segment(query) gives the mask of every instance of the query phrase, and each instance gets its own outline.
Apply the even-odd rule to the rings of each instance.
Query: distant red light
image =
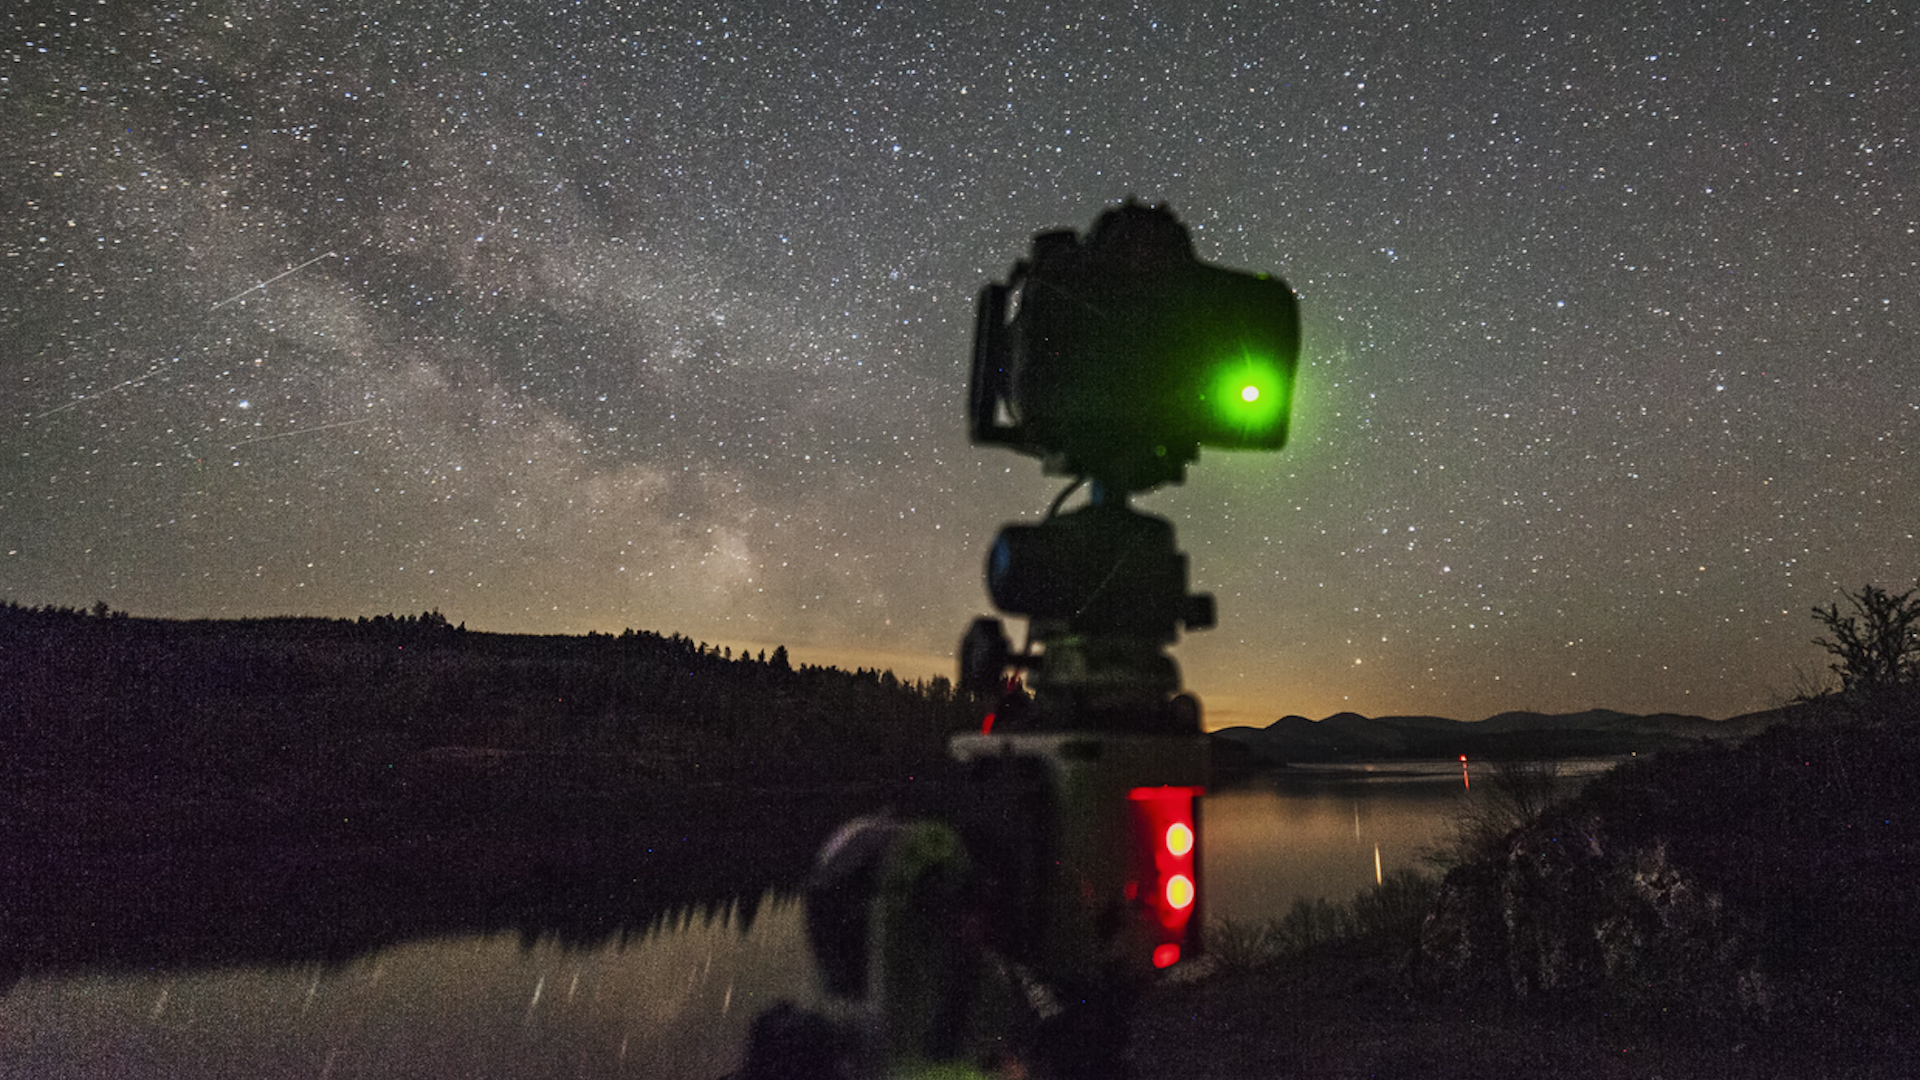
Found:
[[[1153,953],[1153,963],[1156,968],[1164,969],[1171,966],[1179,961],[1181,956],[1181,946],[1176,943],[1164,943],[1156,947]]]

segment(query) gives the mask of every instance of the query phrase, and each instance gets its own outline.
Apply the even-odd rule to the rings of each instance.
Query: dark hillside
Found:
[[[1736,740],[1752,734],[1777,719],[1769,713],[1720,721],[1694,716],[1662,714],[1643,716],[1598,709],[1566,714],[1508,712],[1480,721],[1460,721],[1430,716],[1394,716],[1370,718],[1353,713],[1339,713],[1317,722],[1297,715],[1285,717],[1264,728],[1234,727],[1213,733],[1218,761],[1229,774],[1300,763],[1331,763],[1376,760],[1451,759],[1463,754],[1478,760],[1625,756],[1686,747],[1704,740]]]
[[[1461,866],[1448,876],[1422,939],[1420,973],[1436,990],[1690,1022],[1723,1033],[1755,1032],[1818,1048],[1838,1066],[1852,1053],[1880,1059],[1896,1041],[1911,1051],[1920,1016],[1920,712],[1909,708],[1868,718],[1828,706],[1734,746],[1714,744],[1625,763],[1508,840],[1498,858]]]
[[[546,637],[479,633],[449,626],[435,614],[344,621],[300,618],[179,622],[0,607],[0,737],[17,750],[82,763],[131,746],[192,762],[214,747],[248,756],[313,744],[339,751],[356,744],[404,754],[444,745],[496,749],[644,751],[647,767],[666,773],[774,774],[791,778],[796,763],[827,770],[830,777],[871,777],[893,764],[940,752],[941,736],[958,715],[945,679],[928,686],[904,686],[889,672],[790,668],[784,658],[736,658],[690,639],[629,630],[616,636]]]
[[[347,621],[302,618],[183,622],[0,606],[0,895],[0,973],[26,965],[194,963],[352,953],[393,939],[447,931],[511,927],[589,937],[631,929],[686,903],[723,903],[797,881],[822,837],[850,814],[909,799],[944,760],[944,735],[970,718],[944,683],[904,685],[889,672],[790,668],[784,656],[740,658],[675,635],[540,637],[475,633],[433,615]]]
[[[1295,1078],[1552,1076],[1565,1078],[1698,1077],[1751,1080],[1808,1075],[1869,1080],[1913,1076],[1920,1042],[1920,701],[1891,695],[1861,707],[1828,698],[1751,721],[1772,726],[1743,742],[1716,741],[1624,762],[1518,829],[1467,835],[1427,914],[1391,923],[1359,920],[1359,912],[1379,911],[1385,888],[1355,898],[1356,930],[1259,961],[1228,962],[1216,976],[1156,987],[1141,1011],[1130,1050],[1140,1075]]]

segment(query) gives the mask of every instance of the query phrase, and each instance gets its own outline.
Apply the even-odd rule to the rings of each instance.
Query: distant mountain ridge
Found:
[[[1436,716],[1395,716],[1371,718],[1347,711],[1317,721],[1296,715],[1285,716],[1264,728],[1241,726],[1212,732],[1217,765],[1228,770],[1271,768],[1289,764],[1391,759],[1443,759],[1466,755],[1473,758],[1512,758],[1609,756],[1672,749],[1711,739],[1740,740],[1780,720],[1785,711],[1779,710],[1720,720],[1681,714],[1636,715],[1604,709],[1561,714],[1511,710],[1479,721],[1462,721]]]

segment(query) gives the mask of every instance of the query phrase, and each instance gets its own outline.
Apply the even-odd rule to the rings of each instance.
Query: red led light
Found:
[[[1177,857],[1188,855],[1193,850],[1194,836],[1192,828],[1184,822],[1176,822],[1168,826],[1164,835],[1164,841],[1168,852]]]
[[[1181,946],[1176,943],[1164,943],[1155,948],[1152,956],[1154,967],[1163,969],[1171,966],[1179,961],[1181,956]]]
[[[1194,882],[1184,874],[1176,874],[1168,878],[1165,889],[1165,895],[1168,905],[1176,910],[1184,910],[1193,904],[1196,893]]]

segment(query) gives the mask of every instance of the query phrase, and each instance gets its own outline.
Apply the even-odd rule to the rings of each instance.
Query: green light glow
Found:
[[[1218,365],[1208,395],[1214,422],[1227,433],[1240,438],[1259,438],[1285,419],[1287,390],[1281,368],[1269,358],[1248,350]]]

